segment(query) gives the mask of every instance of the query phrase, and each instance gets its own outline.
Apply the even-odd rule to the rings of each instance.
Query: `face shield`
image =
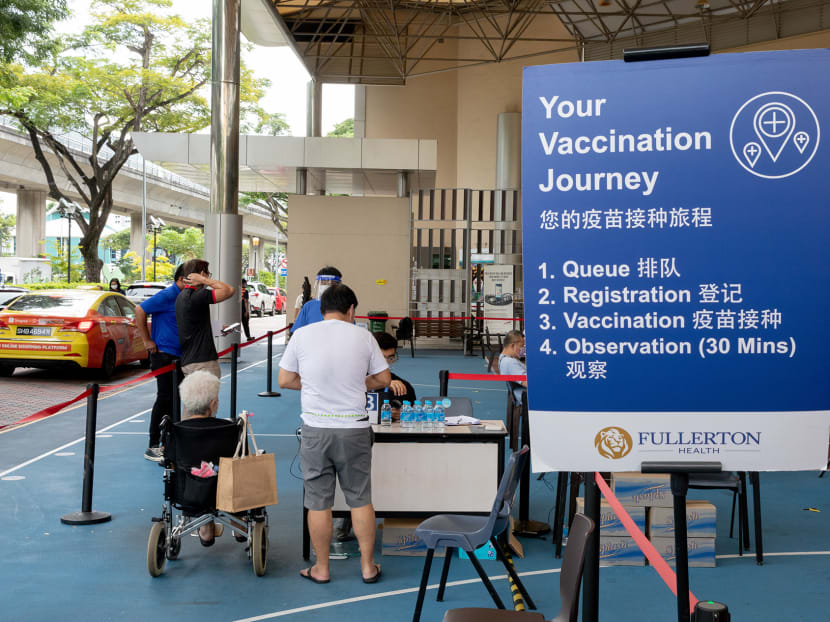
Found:
[[[331,275],[317,275],[314,287],[314,291],[313,295],[315,299],[319,300],[326,289],[333,284],[342,281],[339,277]]]

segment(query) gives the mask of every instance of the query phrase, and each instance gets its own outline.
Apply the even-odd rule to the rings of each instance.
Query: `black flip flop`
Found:
[[[326,584],[330,582],[330,579],[321,580],[316,578],[311,575],[311,567],[304,570],[308,573],[304,574],[300,570],[300,576],[313,582],[317,584]]]
[[[378,564],[374,564],[377,571],[373,577],[367,578],[362,578],[364,583],[369,584],[377,583],[381,575],[381,568]]]

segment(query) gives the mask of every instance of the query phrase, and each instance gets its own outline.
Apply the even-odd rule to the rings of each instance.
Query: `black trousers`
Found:
[[[157,387],[157,395],[151,414],[149,430],[149,447],[160,445],[160,424],[164,416],[168,415],[173,422],[178,422],[180,415],[176,410],[178,387],[184,377],[174,369],[156,377]],[[170,354],[159,351],[150,354],[151,369],[156,370],[176,362],[179,358]]]
[[[251,336],[249,326],[249,315],[243,311],[241,317],[241,321],[242,325],[247,341],[251,341]]]

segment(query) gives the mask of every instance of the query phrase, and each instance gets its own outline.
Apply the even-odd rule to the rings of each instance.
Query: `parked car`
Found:
[[[119,293],[76,290],[57,290],[27,293],[12,301],[0,314],[0,376],[10,376],[16,367],[29,367],[46,368],[61,367],[97,369],[102,378],[110,378],[118,365],[139,361],[144,366],[149,366],[149,358],[135,323],[135,305]]]
[[[276,302],[275,298],[269,291],[265,284],[258,282],[249,282],[247,286],[249,293],[249,301],[251,313],[255,313],[262,317],[267,312],[272,316],[276,314]]]
[[[132,284],[127,288],[125,294],[127,298],[135,304],[139,304],[166,288],[169,285],[159,282],[142,282],[141,281]]]
[[[275,301],[276,309],[277,313],[282,314],[286,313],[286,304],[287,298],[285,290],[281,288],[275,287],[268,287],[268,291],[275,297]]]
[[[0,310],[4,309],[9,303],[22,294],[29,291],[27,289],[15,286],[5,285],[7,286],[0,286]]]

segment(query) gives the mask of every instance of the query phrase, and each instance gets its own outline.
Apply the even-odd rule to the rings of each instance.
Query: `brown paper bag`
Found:
[[[247,434],[251,427],[243,414],[244,430],[233,458],[220,457],[217,487],[216,509],[233,513],[278,503],[275,466],[275,456],[271,454],[247,455]],[[256,454],[258,453],[254,436],[251,431],[252,443]]]

